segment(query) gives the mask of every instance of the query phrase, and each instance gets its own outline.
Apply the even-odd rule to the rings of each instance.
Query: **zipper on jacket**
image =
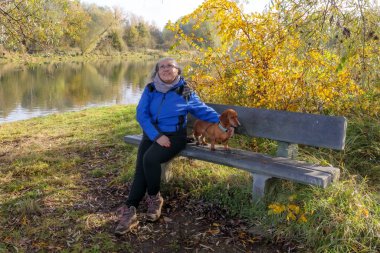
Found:
[[[164,93],[164,94],[158,109],[157,111],[156,122],[155,120],[156,124],[158,124],[158,118],[162,108],[163,103],[165,99],[167,93]]]

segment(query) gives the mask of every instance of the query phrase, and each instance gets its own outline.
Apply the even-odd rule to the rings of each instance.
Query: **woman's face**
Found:
[[[168,59],[169,60],[164,60],[158,63],[158,73],[161,80],[166,83],[171,83],[177,78],[179,70],[178,69],[176,65],[175,61]]]

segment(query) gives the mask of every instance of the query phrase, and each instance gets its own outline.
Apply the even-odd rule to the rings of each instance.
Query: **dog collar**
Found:
[[[218,126],[220,130],[221,129],[223,132],[227,132],[228,130],[228,129],[223,127],[220,122],[219,124],[218,122]]]

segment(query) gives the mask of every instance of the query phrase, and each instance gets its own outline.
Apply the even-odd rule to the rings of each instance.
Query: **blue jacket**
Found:
[[[143,130],[150,140],[155,141],[166,132],[176,132],[181,128],[186,127],[187,119],[187,114],[190,113],[197,118],[206,121],[214,123],[219,122],[219,114],[200,100],[200,98],[193,92],[190,93],[187,100],[179,91],[180,87],[185,85],[185,81],[182,77],[178,84],[166,93],[159,92],[151,86],[152,84],[146,86],[141,97],[138,105],[136,118]]]

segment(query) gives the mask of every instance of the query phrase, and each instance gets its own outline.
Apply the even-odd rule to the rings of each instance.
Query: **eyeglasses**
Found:
[[[174,65],[170,64],[166,65],[161,65],[159,66],[159,70],[169,69],[178,68]]]

